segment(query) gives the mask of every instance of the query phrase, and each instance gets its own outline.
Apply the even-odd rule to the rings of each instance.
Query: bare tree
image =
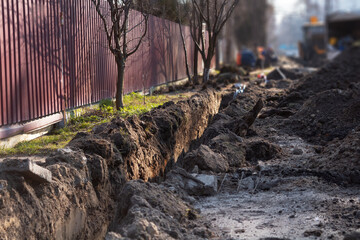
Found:
[[[186,4],[184,4],[178,3],[177,7],[178,17],[178,24],[181,38],[183,47],[184,53],[186,72],[188,79],[189,82],[191,82],[191,77],[188,60],[188,54],[186,44],[186,40],[184,34],[182,25],[183,23],[183,19],[187,19],[186,18],[187,13],[183,10],[186,10]]]
[[[191,0],[193,11],[193,16],[190,18],[191,22],[192,31],[191,32],[193,40],[197,49],[200,53],[204,62],[203,79],[204,82],[208,81],[209,77],[211,62],[215,54],[216,47],[218,38],[221,31],[227,21],[230,17],[236,6],[239,0]],[[207,46],[205,45],[206,39],[205,32],[201,31],[204,26],[207,31]]]
[[[138,50],[147,33],[148,25],[148,13],[143,10],[147,9],[147,1],[121,0],[90,0],[95,6],[97,12],[102,21],[106,35],[109,49],[114,56],[117,66],[118,74],[116,88],[116,109],[120,109],[124,107],[123,100],[123,96],[124,76],[127,58]],[[134,8],[140,11],[142,17],[136,18],[136,22],[129,22],[130,13]],[[142,32],[131,39],[129,36],[130,32]]]

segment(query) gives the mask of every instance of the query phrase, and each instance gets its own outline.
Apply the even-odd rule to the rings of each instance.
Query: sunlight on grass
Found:
[[[94,127],[103,123],[110,122],[115,116],[128,117],[134,115],[139,115],[147,112],[154,108],[159,106],[169,101],[177,101],[185,99],[186,97],[182,95],[166,95],[146,96],[144,101],[144,96],[138,93],[132,93],[124,96],[124,108],[120,111],[116,111],[114,105],[113,101],[109,99],[100,101],[99,109],[94,110],[90,110],[82,116],[71,118],[67,126],[61,129],[56,129],[45,135],[34,140],[17,144],[14,148],[4,149],[0,149],[0,156],[23,155],[33,155],[37,154],[42,155],[46,155],[56,150],[56,149],[65,147],[76,134],[81,131],[85,131],[90,132]]]

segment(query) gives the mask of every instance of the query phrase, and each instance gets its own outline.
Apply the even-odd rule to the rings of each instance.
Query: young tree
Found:
[[[209,75],[211,63],[215,53],[217,41],[220,33],[225,24],[230,17],[236,6],[239,0],[191,0],[193,11],[193,16],[190,18],[191,22],[192,31],[191,32],[193,40],[197,49],[200,53],[204,62],[203,79],[204,83],[209,80]],[[202,31],[203,24],[207,33],[208,43],[206,47],[205,43],[206,37]]]
[[[187,11],[187,7],[186,3],[178,3],[177,8],[178,20],[178,24],[181,38],[183,47],[184,53],[186,72],[188,79],[189,82],[191,82],[191,77],[188,60],[188,54],[186,44],[186,40],[184,34],[182,25],[185,19],[186,22],[186,16],[187,14],[186,9]]]
[[[147,33],[148,25],[148,14],[143,10],[148,10],[149,5],[147,1],[121,0],[90,0],[94,4],[97,12],[103,23],[103,25],[106,35],[109,49],[114,56],[116,61],[118,74],[116,88],[116,109],[120,109],[124,107],[123,100],[123,96],[124,76],[127,58],[138,50]],[[136,22],[129,22],[130,13],[134,9],[139,10],[141,14],[141,18],[137,18]],[[141,32],[140,35],[130,39],[128,34],[134,31]]]

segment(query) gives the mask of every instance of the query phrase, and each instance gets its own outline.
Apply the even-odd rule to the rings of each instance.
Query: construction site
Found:
[[[211,23],[214,19],[200,10],[205,6],[211,8],[210,1],[192,1],[189,5],[207,28],[194,28],[192,20],[181,20],[179,9],[174,21],[159,8],[152,11],[148,18],[137,4],[130,6],[140,12],[130,16],[133,21],[143,18],[134,28],[146,22],[149,30],[143,34],[146,48],[140,47],[136,54],[125,63],[129,70],[120,69],[118,50],[109,39],[110,57],[94,49],[91,41],[81,44],[82,40],[77,38],[75,42],[92,50],[87,55],[80,52],[74,64],[74,77],[81,80],[72,87],[71,59],[64,58],[64,67],[49,71],[49,76],[60,76],[61,70],[69,73],[47,94],[51,102],[38,112],[36,105],[42,101],[41,90],[37,94],[41,97],[32,99],[32,89],[46,87],[40,83],[30,88],[32,81],[18,83],[30,92],[23,103],[20,97],[6,98],[24,90],[6,79],[33,75],[18,71],[11,75],[11,58],[4,48],[7,37],[0,37],[1,92],[8,87],[12,88],[0,97],[1,120],[0,135],[4,147],[0,152],[0,239],[104,239],[108,240],[149,239],[217,239],[221,240],[250,239],[274,240],[279,239],[333,239],[360,240],[360,12],[335,11],[334,1],[306,1],[304,21],[298,22],[301,39],[295,42],[284,37],[270,48],[271,35],[266,28],[259,32],[253,32],[246,27],[258,11],[260,2],[267,4],[273,20],[256,18],[259,24],[283,24],[276,17],[279,1],[221,1],[214,5],[216,19],[224,20],[224,28],[216,29],[220,23]],[[121,71],[125,77],[122,93],[130,92],[118,98],[118,82],[101,85],[93,76],[104,72],[107,82],[112,77],[118,81]],[[33,140],[12,144],[20,136],[33,134],[34,121],[38,127],[35,136],[41,129],[52,127],[45,135]],[[105,61],[112,61],[104,71],[90,65],[99,53]],[[140,107],[152,103],[149,108],[131,111],[129,96],[138,99]],[[161,36],[169,33],[169,40],[150,40],[151,34]],[[110,88],[110,96],[96,95],[99,87],[101,93]],[[91,8],[89,3],[89,12],[101,14],[100,7]],[[324,11],[324,17],[316,16],[315,6]],[[19,51],[18,65],[27,66],[20,56],[24,50]],[[4,27],[7,22],[2,19],[0,26],[7,33],[12,32]],[[146,66],[149,74],[145,76],[139,66]],[[87,62],[86,68],[77,63],[82,61],[81,55]],[[32,12],[30,7],[24,7],[24,16]],[[70,53],[64,43],[63,56]],[[160,55],[168,63],[161,66]],[[292,45],[296,45],[297,53],[292,54]],[[220,37],[212,42],[218,29]],[[290,20],[283,16],[282,20],[290,25]],[[87,104],[95,106],[80,111]],[[167,50],[159,51],[162,42]],[[262,39],[261,32],[265,39],[256,43],[254,39]],[[48,6],[48,14],[52,13],[52,5]],[[13,14],[0,10],[10,18]],[[154,80],[159,74],[162,80],[158,82]],[[148,61],[138,62],[145,55]],[[138,82],[126,79],[141,78]],[[83,92],[77,97],[78,88]],[[160,17],[166,16],[168,23]],[[44,56],[39,53],[32,56]]]

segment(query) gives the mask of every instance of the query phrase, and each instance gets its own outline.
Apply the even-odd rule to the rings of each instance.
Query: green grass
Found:
[[[147,112],[154,108],[159,106],[171,100],[176,101],[186,98],[184,95],[166,95],[146,96],[144,101],[144,96],[138,93],[132,93],[124,96],[124,108],[120,111],[115,111],[114,104],[111,100],[102,100],[100,103],[100,108],[95,110],[90,110],[81,116],[72,118],[64,128],[52,130],[51,132],[46,135],[33,140],[19,143],[14,148],[0,149],[0,156],[10,156],[33,155],[46,155],[56,150],[56,149],[65,147],[78,132],[85,131],[90,132],[94,127],[103,123],[110,122],[112,118],[117,117],[115,116],[128,117],[134,115],[139,115]]]

